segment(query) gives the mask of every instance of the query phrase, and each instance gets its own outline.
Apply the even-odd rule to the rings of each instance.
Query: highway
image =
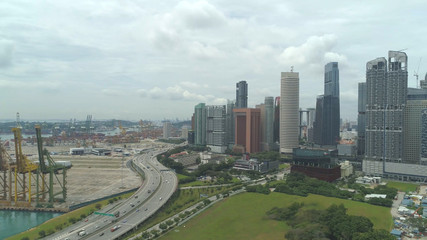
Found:
[[[48,236],[49,239],[67,240],[78,239],[116,239],[130,230],[136,227],[159,209],[170,198],[177,188],[178,180],[174,172],[160,164],[154,156],[166,150],[156,150],[137,156],[126,165],[132,165],[138,171],[143,171],[145,175],[145,180],[139,190],[131,197],[118,203],[109,205],[97,212],[109,214],[114,214],[119,213],[119,217],[93,214],[89,216],[84,220],[70,226],[55,234]],[[113,227],[117,229],[112,231]]]

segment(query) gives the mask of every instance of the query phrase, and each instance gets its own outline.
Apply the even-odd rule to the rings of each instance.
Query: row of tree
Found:
[[[285,234],[285,238],[289,240],[299,240],[303,239],[318,240],[324,240],[328,239],[337,240],[394,240],[395,238],[385,230],[373,229],[373,224],[368,218],[361,216],[353,216],[347,214],[347,210],[342,204],[338,206],[334,204],[325,210],[303,209],[304,203],[293,203],[292,205],[286,208],[278,208],[276,207],[268,211],[266,214],[268,218],[280,221],[284,221],[292,228]]]

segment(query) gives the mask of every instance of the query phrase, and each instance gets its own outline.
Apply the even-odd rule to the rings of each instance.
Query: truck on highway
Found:
[[[121,227],[120,225],[116,225],[111,228],[111,232],[113,232],[117,230]]]

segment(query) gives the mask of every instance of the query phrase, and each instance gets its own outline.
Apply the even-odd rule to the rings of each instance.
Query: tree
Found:
[[[145,239],[146,239],[150,238],[151,234],[147,231],[146,231],[142,233],[142,237]]]
[[[97,210],[101,209],[102,205],[99,203],[98,202],[95,206],[95,207]]]
[[[174,223],[174,221],[172,220],[167,220],[166,223],[168,226],[172,226]]]
[[[168,226],[166,223],[161,223],[159,226],[160,229],[165,230],[169,227]]]
[[[179,218],[181,217],[175,217],[174,220],[177,225],[181,219]]]
[[[372,231],[363,233],[355,234],[355,237],[354,235],[353,240],[395,240],[396,238],[387,231],[383,229],[375,229]]]
[[[42,238],[46,236],[46,232],[43,230],[42,230],[38,232],[39,236]]]
[[[212,202],[208,199],[204,199],[203,202],[204,205],[206,206],[210,204]]]

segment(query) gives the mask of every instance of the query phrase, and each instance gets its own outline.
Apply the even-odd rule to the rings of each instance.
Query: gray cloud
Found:
[[[306,2],[269,0],[264,2],[254,0],[236,1],[215,0],[197,1],[170,0],[167,4],[160,1],[149,2],[76,0],[71,2],[49,0],[43,3],[26,0],[5,0],[0,2],[0,40],[0,88],[5,89],[28,89],[28,97],[47,109],[37,109],[9,91],[0,92],[11,104],[2,109],[3,116],[14,116],[17,108],[26,116],[45,118],[62,116],[67,119],[78,113],[84,118],[89,110],[95,117],[122,116],[130,119],[151,118],[186,118],[192,114],[195,104],[202,101],[208,104],[223,104],[226,99],[235,99],[235,83],[245,79],[249,84],[249,106],[264,102],[264,96],[278,96],[280,87],[280,72],[289,71],[291,65],[300,73],[300,107],[315,107],[316,96],[323,92],[323,65],[330,61],[339,61],[343,119],[356,119],[356,110],[357,83],[365,80],[365,65],[367,61],[387,54],[387,50],[408,48],[409,64],[409,73],[413,73],[418,64],[419,58],[427,54],[422,42],[417,38],[407,37],[412,35],[425,36],[427,29],[423,25],[427,5],[416,1],[409,1],[404,6],[390,5],[388,1],[382,0],[365,4],[330,0],[325,2],[312,1]],[[424,76],[427,68],[424,60],[419,69],[419,75]],[[81,104],[92,103],[93,108],[80,111]],[[135,112],[129,102],[142,103]],[[414,85],[414,78],[409,74],[409,83]],[[61,92],[61,99],[53,93]],[[64,105],[68,106],[69,111],[63,110]]]
[[[10,66],[12,63],[12,59],[13,55],[14,47],[11,41],[3,40],[5,39],[0,39],[0,68],[2,68]]]

